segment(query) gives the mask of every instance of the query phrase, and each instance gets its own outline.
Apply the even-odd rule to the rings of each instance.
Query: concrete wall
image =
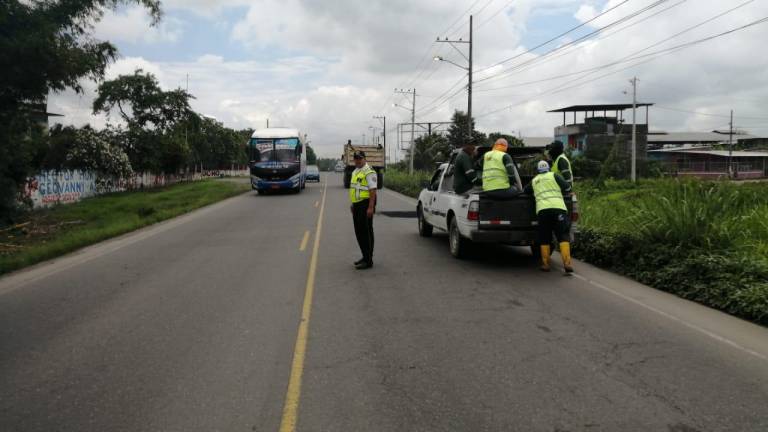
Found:
[[[44,171],[33,177],[29,178],[22,192],[22,200],[31,202],[34,208],[40,208],[58,204],[66,204],[76,202],[86,198],[108,193],[120,192],[164,186],[184,181],[200,180],[206,178],[223,176],[248,176],[248,170],[228,170],[206,171],[202,173],[195,173],[175,175],[144,173],[137,174],[129,178],[121,179],[110,177],[100,177],[92,172],[77,170],[66,170],[62,171]]]

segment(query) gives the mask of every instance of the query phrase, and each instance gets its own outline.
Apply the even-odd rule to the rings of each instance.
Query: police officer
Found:
[[[570,162],[564,152],[564,145],[561,141],[557,140],[548,145],[549,155],[552,160],[552,172],[560,176],[573,187],[573,175]]]
[[[367,269],[373,267],[373,254],[374,242],[373,219],[376,204],[377,174],[366,162],[364,152],[359,150],[354,152],[353,156],[356,168],[352,173],[350,183],[349,196],[351,203],[351,209],[356,237],[363,257],[354,263],[356,269]]]
[[[569,232],[570,228],[566,204],[563,196],[571,191],[571,186],[562,176],[550,171],[549,164],[545,161],[540,161],[536,167],[539,173],[525,189],[526,193],[535,195],[538,224],[538,240],[540,245],[542,264],[541,271],[550,271],[550,243],[553,231],[558,240],[564,268],[566,273],[573,273],[572,261],[570,253]]]

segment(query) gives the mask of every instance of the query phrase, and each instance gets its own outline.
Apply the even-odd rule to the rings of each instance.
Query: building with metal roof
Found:
[[[669,173],[680,176],[692,176],[704,178],[729,178],[729,166],[734,178],[745,179],[751,179],[768,177],[768,151],[740,151],[716,150],[700,148],[669,148],[648,151],[648,158],[662,164]]]

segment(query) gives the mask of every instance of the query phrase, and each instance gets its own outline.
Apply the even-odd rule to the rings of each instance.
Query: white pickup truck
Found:
[[[434,174],[429,184],[420,193],[417,206],[418,227],[420,236],[431,237],[434,228],[448,232],[450,251],[454,257],[461,258],[467,256],[473,243],[498,243],[517,246],[530,246],[533,254],[538,256],[540,249],[537,244],[537,222],[534,198],[530,195],[522,193],[505,199],[490,198],[481,192],[471,192],[467,194],[456,194],[453,190],[453,162],[457,155],[455,151],[450,162],[441,164]],[[578,202],[575,194],[565,197],[571,220],[570,236],[572,242],[578,219]],[[519,167],[523,159],[534,157],[538,153],[524,148],[510,148],[508,152]],[[514,178],[510,178],[510,183],[522,191],[524,185],[529,183],[534,176],[522,176],[516,168]],[[484,149],[478,149],[480,158]]]

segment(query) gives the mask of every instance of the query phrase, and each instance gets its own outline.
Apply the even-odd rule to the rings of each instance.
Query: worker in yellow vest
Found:
[[[550,271],[550,243],[554,232],[559,244],[564,268],[566,273],[573,273],[572,261],[570,252],[569,233],[570,226],[567,209],[563,195],[571,192],[570,184],[560,175],[550,171],[549,164],[545,161],[540,161],[537,166],[538,174],[525,189],[526,193],[534,195],[536,203],[536,210],[538,222],[538,240],[540,247],[542,264],[541,271]]]
[[[510,185],[510,177],[515,179],[515,166],[511,156],[507,154],[508,142],[503,138],[499,138],[495,143],[491,151],[486,152],[483,157],[482,176],[482,189],[486,196],[504,196],[518,193],[518,189]]]
[[[358,150],[353,153],[353,157],[356,168],[352,173],[350,183],[349,196],[356,238],[362,254],[362,258],[354,263],[356,269],[368,269],[373,267],[373,256],[374,240],[373,223],[377,194],[377,172],[366,163],[365,152]]]
[[[573,173],[571,168],[571,164],[564,152],[564,146],[563,142],[556,140],[551,143],[548,147],[548,153],[552,161],[552,166],[551,168],[552,172],[559,175],[573,187]]]

